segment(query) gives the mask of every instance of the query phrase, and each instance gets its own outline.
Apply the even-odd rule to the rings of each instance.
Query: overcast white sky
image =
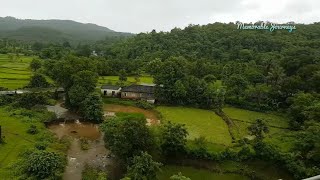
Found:
[[[291,21],[305,23],[320,22],[320,0],[0,0],[0,17],[11,16],[23,19],[66,19],[73,20],[85,23],[93,23],[107,27],[116,31],[129,32],[137,33],[150,31],[153,29],[167,31],[175,27],[184,27],[190,24],[206,24],[216,22],[234,22],[238,20],[242,22],[255,22],[259,20],[281,23]]]

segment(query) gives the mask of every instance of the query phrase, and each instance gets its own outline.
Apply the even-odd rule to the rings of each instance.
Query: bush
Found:
[[[83,150],[88,150],[90,147],[88,140],[84,138],[80,138],[80,143],[82,151]]]
[[[82,172],[82,180],[107,180],[107,174],[104,172],[98,169],[91,167],[87,165],[86,165],[84,170]]]
[[[48,144],[44,142],[38,142],[35,144],[35,148],[39,150],[45,150],[47,148]]]
[[[0,106],[6,105],[12,103],[14,101],[14,97],[5,95],[0,95]]]
[[[136,106],[140,108],[147,109],[152,109],[155,107],[153,105],[147,102],[143,101],[138,101],[137,103],[136,101]]]
[[[40,74],[36,73],[38,74],[33,75],[31,78],[29,84],[25,87],[30,88],[46,88],[50,87],[50,85],[47,81],[44,75]]]
[[[29,109],[36,105],[43,105],[47,104],[48,100],[48,95],[44,93],[27,93],[20,95],[17,99],[16,106],[17,104],[17,106]]]
[[[33,135],[38,133],[39,132],[36,126],[34,125],[30,125],[30,126],[27,131],[27,133],[32,134]]]
[[[29,151],[25,152],[22,156],[23,157],[21,161],[20,160],[16,166],[16,167],[20,176],[20,179],[29,179],[27,178],[36,179],[61,179],[62,174],[64,170],[64,167],[66,163],[66,161],[65,157],[61,155],[54,152],[45,151],[33,150],[34,151]]]

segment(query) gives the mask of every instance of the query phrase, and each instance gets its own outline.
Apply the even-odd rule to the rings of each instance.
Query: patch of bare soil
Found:
[[[113,104],[107,104],[103,106],[105,107],[104,108],[105,114],[114,114],[115,112],[119,112],[136,113],[140,113],[144,114],[147,120],[147,125],[156,125],[160,123],[160,121],[158,117],[156,112],[151,110],[147,110],[140,108],[132,106],[128,106]]]

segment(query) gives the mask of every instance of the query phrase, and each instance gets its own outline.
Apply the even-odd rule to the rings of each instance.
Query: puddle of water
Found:
[[[81,123],[76,121],[75,123],[62,123],[49,125],[49,127],[50,131],[54,132],[58,137],[58,138],[62,138],[64,136],[70,136],[76,138],[80,138],[82,137],[91,140],[96,140],[100,138],[101,137],[101,133],[98,126],[94,124],[85,122]]]
[[[140,113],[144,114],[147,119],[149,119],[150,123],[153,124],[158,124],[159,122],[157,115],[157,113],[153,111],[149,110],[142,109],[137,107],[129,106],[120,105],[114,104],[107,104],[105,105],[104,106],[104,111],[105,111],[110,114],[110,112],[119,112],[136,113]]]
[[[60,139],[64,136],[71,137],[72,141],[69,149],[67,154],[68,158],[68,164],[65,170],[63,177],[64,180],[81,180],[82,177],[81,174],[86,164],[109,172],[113,168],[113,164],[115,164],[115,160],[109,157],[110,151],[106,149],[104,144],[103,135],[99,130],[98,125],[90,123],[84,122],[76,121],[73,123],[63,123],[53,124],[48,126],[49,130],[56,134]],[[88,140],[89,148],[88,150],[82,150],[81,147],[80,138],[84,138]]]

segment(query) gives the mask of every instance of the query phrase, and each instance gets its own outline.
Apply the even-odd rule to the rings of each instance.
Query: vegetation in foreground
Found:
[[[1,116],[0,123],[2,126],[2,136],[3,141],[0,145],[0,176],[6,179],[13,179],[19,177],[23,179],[30,178],[38,179],[53,178],[61,178],[66,162],[65,154],[68,149],[68,141],[64,139],[58,140],[44,127],[44,122],[52,120],[55,118],[53,114],[46,111],[44,107],[39,105],[43,105],[47,104],[48,100],[44,101],[37,101],[34,105],[27,103],[31,101],[35,101],[34,96],[26,96],[15,99],[11,104],[7,101],[8,105],[1,104],[0,111]],[[3,101],[4,96],[0,97]]]

